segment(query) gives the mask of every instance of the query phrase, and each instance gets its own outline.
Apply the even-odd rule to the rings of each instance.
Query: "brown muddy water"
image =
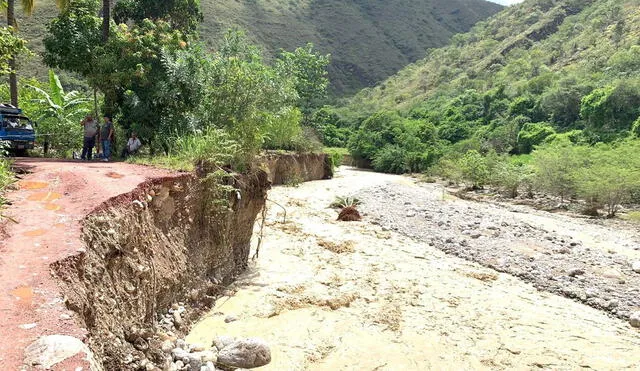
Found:
[[[446,254],[422,241],[409,238],[368,222],[343,223],[335,221],[337,212],[327,207],[336,196],[347,196],[373,186],[417,186],[411,178],[371,173],[343,167],[333,180],[305,183],[296,188],[279,186],[270,192],[269,198],[286,208],[286,221],[282,208],[270,202],[259,258],[250,263],[250,268],[204,318],[194,326],[186,341],[209,345],[216,336],[261,337],[272,346],[272,363],[263,370],[378,370],[541,369],[556,370],[593,369],[603,370],[640,369],[640,332],[621,320],[567,298],[540,291],[519,279]],[[434,185],[429,196],[440,201],[444,208],[448,203],[467,202],[448,197]],[[537,214],[530,219],[559,226],[556,220]],[[570,233],[589,242],[589,231],[570,229]],[[469,203],[480,209],[486,205]]]

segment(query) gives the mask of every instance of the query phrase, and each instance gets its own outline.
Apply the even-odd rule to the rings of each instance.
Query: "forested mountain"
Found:
[[[250,40],[262,48],[266,58],[276,55],[280,49],[292,50],[309,42],[313,42],[321,53],[331,53],[333,61],[329,68],[333,91],[339,94],[352,93],[383,80],[408,64],[422,57],[428,48],[446,45],[452,35],[469,30],[472,25],[499,11],[502,6],[482,0],[302,0],[298,1],[280,0],[202,0],[201,4],[204,20],[200,29],[200,36],[211,48],[215,48],[228,28],[237,27],[246,31]],[[20,34],[30,41],[31,48],[38,52],[43,51],[42,40],[48,23],[58,13],[54,2],[37,2],[34,14],[30,17],[20,16]],[[40,58],[36,56],[26,63],[23,73],[46,76],[46,69],[40,65]]]
[[[377,154],[362,136],[381,127],[383,138],[389,129],[394,133],[374,145],[379,149],[386,144],[403,146],[403,135],[421,139],[416,148],[406,150],[419,152],[426,166],[441,154],[453,148],[463,152],[468,149],[494,150],[500,153],[528,153],[537,145],[551,138],[565,137],[576,143],[610,142],[627,136],[640,115],[640,0],[530,0],[509,8],[477,25],[468,33],[454,36],[449,46],[429,51],[425,58],[407,67],[375,88],[363,90],[338,111],[343,119],[360,131],[352,141],[352,152],[372,161]]]

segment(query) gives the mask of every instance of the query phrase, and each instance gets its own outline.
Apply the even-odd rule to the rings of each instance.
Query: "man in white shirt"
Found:
[[[132,132],[131,136],[128,140],[127,144],[123,150],[121,156],[121,157],[126,159],[128,156],[133,155],[137,152],[142,145],[141,141],[140,141],[135,132]]]

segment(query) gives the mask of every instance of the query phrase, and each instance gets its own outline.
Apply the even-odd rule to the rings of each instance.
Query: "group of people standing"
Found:
[[[93,156],[93,150],[97,143],[99,144],[96,154],[101,160],[106,162],[111,159],[111,150],[114,137],[114,128],[111,115],[104,115],[104,122],[101,126],[91,115],[87,115],[81,122],[84,130],[84,136],[82,153],[80,158],[83,160],[92,160]],[[132,132],[127,144],[123,149],[121,156],[124,158],[136,153],[142,145],[135,132]],[[100,155],[100,148],[103,150]]]

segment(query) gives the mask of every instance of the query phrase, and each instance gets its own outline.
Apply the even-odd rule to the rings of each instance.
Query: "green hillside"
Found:
[[[407,67],[375,88],[362,90],[338,111],[344,119],[356,126],[375,113],[387,110],[401,118],[420,121],[429,128],[428,141],[432,152],[441,153],[451,146],[483,150],[494,149],[499,152],[526,153],[545,140],[565,135],[575,142],[595,143],[601,141],[609,142],[627,136],[640,112],[640,0],[635,0],[530,0],[510,8],[477,25],[468,33],[454,36],[449,46],[429,51],[427,57]],[[371,161],[374,153],[363,157]]]
[[[469,30],[472,25],[499,11],[501,6],[481,0],[304,0],[298,1],[280,0],[201,0],[204,19],[201,29],[201,36],[213,49],[229,27],[238,27],[247,31],[250,39],[262,48],[267,58],[283,49],[291,50],[312,41],[321,52],[333,54],[333,62],[329,69],[333,90],[340,94],[355,92],[364,87],[371,86],[396,72],[408,64],[422,57],[428,48],[445,45],[452,35]],[[31,43],[31,48],[37,52],[42,50],[42,36],[46,30],[46,25],[57,13],[54,2],[37,2],[35,13],[30,18],[20,17],[20,31]],[[23,64],[23,74],[47,75],[37,56]]]
[[[568,81],[572,77],[587,81],[594,86],[602,85],[619,78],[638,75],[640,70],[622,62],[623,54],[636,52],[640,37],[640,2],[635,0],[608,0],[604,1],[586,0],[529,0],[519,5],[510,7],[493,17],[478,24],[468,33],[455,36],[448,47],[430,50],[424,58],[410,65],[374,88],[361,90],[347,105],[343,112],[367,115],[384,108],[406,111],[439,97],[453,97],[469,88],[479,92],[487,92],[496,87],[504,87],[507,97],[514,97],[522,93],[530,93],[536,96]]]

